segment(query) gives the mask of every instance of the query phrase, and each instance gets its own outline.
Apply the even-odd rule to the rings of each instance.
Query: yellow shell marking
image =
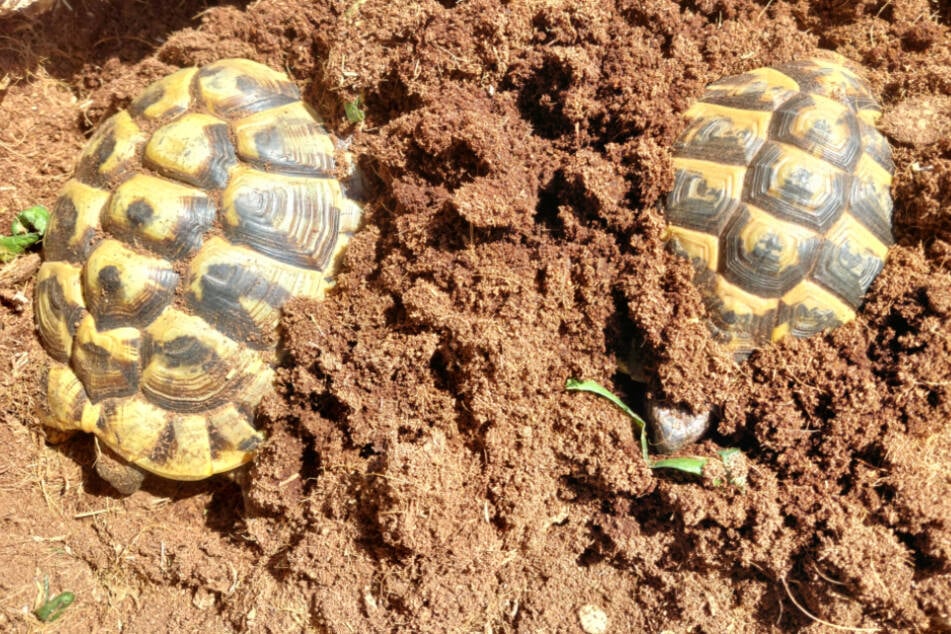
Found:
[[[718,278],[716,295],[723,303],[725,311],[735,314],[741,319],[749,315],[761,315],[776,308],[779,304],[777,299],[766,298],[751,294],[728,282],[722,278]]]
[[[101,405],[90,403],[83,385],[73,371],[68,366],[53,361],[50,366],[47,376],[47,395],[50,416],[43,424],[66,431],[77,430],[88,432],[94,432],[100,415]]]
[[[833,99],[852,98],[858,97],[865,98],[869,103],[873,103],[868,94],[868,88],[865,82],[847,68],[833,64],[825,64],[823,73],[816,79],[825,95]],[[857,112],[857,117],[873,127],[882,114],[880,110],[875,103],[873,107],[860,107]]]
[[[782,299],[783,304],[793,307],[792,314],[777,327],[772,336],[774,341],[788,333],[799,330],[805,331],[810,334],[827,327],[833,322],[839,324],[847,323],[855,318],[855,311],[836,296],[813,282],[805,280],[787,293]]]
[[[856,177],[868,183],[880,192],[881,198],[890,200],[890,188],[892,180],[892,175],[877,162],[866,154],[863,154],[856,167],[855,172]]]
[[[229,171],[236,165],[235,152],[228,135],[228,125],[223,121],[210,115],[199,113],[188,113],[167,124],[156,131],[146,146],[144,163],[165,175],[191,184],[214,189],[223,188],[228,181]]]
[[[332,176],[334,168],[334,143],[320,125],[313,110],[299,100],[281,107],[251,115],[235,122],[234,126],[238,156],[256,166],[277,168],[284,172],[318,176]]]
[[[756,343],[770,337],[772,318],[779,305],[779,299],[765,298],[749,293],[725,280],[722,276],[715,276],[715,310],[711,311],[711,316],[721,336],[728,336],[728,344],[732,349],[747,353],[755,347]]]
[[[763,67],[749,71],[746,74],[753,77],[755,82],[761,82],[771,88],[783,89],[787,91],[796,92],[800,90],[800,86],[794,79],[783,73],[770,67]],[[741,91],[743,86],[749,86],[750,84],[744,81],[739,83],[738,91]]]
[[[861,246],[870,256],[885,261],[888,251],[888,246],[883,243],[851,215],[845,214],[827,233],[828,239],[834,243],[842,242],[840,237],[848,236],[853,242]]]
[[[237,410],[233,404],[229,404],[209,414],[209,421],[208,425],[211,450],[212,471],[216,473],[230,470],[247,462],[251,458],[251,453],[263,440],[263,435],[250,424],[248,417]]]
[[[64,362],[68,361],[72,348],[72,335],[85,312],[80,278],[81,268],[65,262],[44,262],[40,268],[37,278],[37,285],[39,290],[35,304],[35,317],[38,331],[45,348],[54,359]]]
[[[295,84],[282,73],[277,72],[262,64],[245,59],[227,59],[202,67],[199,71],[197,80],[201,103],[213,113],[228,119],[237,118],[300,100],[300,94]]]
[[[713,266],[719,259],[719,237],[706,233],[692,230],[677,226],[669,226],[667,232],[668,236],[686,256],[694,262],[697,267],[702,267],[714,272]]]
[[[140,359],[141,337],[139,329],[131,327],[124,327],[101,331],[97,329],[96,321],[92,315],[87,314],[80,323],[74,336],[74,345],[71,360],[72,367],[83,383],[92,402],[98,402],[104,398],[118,396],[129,396],[137,391],[140,372]]]
[[[218,329],[238,340],[248,340],[276,330],[280,315],[280,306],[287,297],[305,297],[322,300],[327,283],[323,273],[278,262],[261,256],[248,248],[230,244],[221,238],[213,237],[207,241],[192,262],[188,285],[191,307]]]
[[[782,116],[778,112],[782,125],[776,138],[780,141],[794,144],[814,156],[828,161],[841,169],[850,169],[861,154],[861,139],[857,129],[856,120],[852,111],[843,104],[816,94],[810,94],[784,105]]]
[[[203,320],[170,307],[144,330],[149,337],[150,357],[141,377],[142,389],[147,398],[168,409],[197,412],[230,402],[251,410],[261,399],[273,383],[273,371],[257,351],[240,345],[216,330]]]
[[[89,185],[98,186],[120,180],[135,169],[133,161],[137,156],[139,149],[146,139],[145,133],[141,131],[127,111],[120,111],[105,122],[93,136],[81,155],[77,175],[79,179]]]
[[[75,179],[70,179],[64,186],[55,205],[43,243],[44,249],[47,259],[64,259],[78,262],[88,254],[86,252],[100,226],[100,215],[109,199],[109,192],[101,189],[84,184]]]
[[[810,198],[801,198],[801,204],[810,208],[818,208],[821,204],[821,198],[832,195],[826,168],[820,160],[801,150],[785,145],[781,150],[782,154],[780,159],[775,165],[764,193],[776,199],[785,199],[783,188],[794,186]]]
[[[717,103],[761,111],[771,111],[778,105],[797,92],[799,87],[795,80],[772,68],[760,68],[744,74],[722,79],[708,86],[703,98],[704,102]]]
[[[133,243],[140,243],[168,257],[180,257],[188,255],[200,247],[204,233],[211,228],[216,212],[214,203],[203,190],[146,174],[136,174],[117,188],[103,217],[103,225],[115,235]]]
[[[695,122],[687,128],[678,140],[678,151],[689,156],[694,146],[699,146],[701,152],[711,152],[710,146],[715,144],[719,161],[743,165],[747,163],[767,138],[769,126],[772,116],[772,112],[749,110],[702,102],[697,102],[684,115]]]
[[[681,157],[675,157],[673,163],[676,172],[674,188],[668,198],[668,217],[672,225],[715,233],[722,229],[728,219],[734,212],[743,194],[746,169],[736,165],[721,164],[712,161]]]
[[[135,464],[140,464],[153,452],[168,424],[168,419],[173,415],[151,403],[139,394],[131,398],[119,399],[112,399],[102,404],[101,422],[96,431],[99,439],[127,460]]]
[[[697,182],[696,188],[687,193],[692,198],[699,198],[717,207],[727,200],[737,200],[741,197],[746,169],[740,167],[704,160],[676,157],[673,162],[674,168],[694,173],[702,177],[703,181]]]
[[[184,68],[153,83],[131,104],[129,109],[134,115],[153,120],[158,120],[177,115],[189,109],[191,102],[191,93],[190,88],[192,80],[197,72],[197,68]]]
[[[750,204],[746,209],[748,216],[736,235],[738,243],[737,254],[740,260],[751,265],[750,276],[756,276],[757,263],[761,266],[768,264],[770,271],[777,275],[787,270],[802,267],[804,263],[800,260],[801,251],[812,251],[803,245],[816,239],[816,233],[807,227],[794,223],[780,220]]]
[[[116,240],[109,239],[100,242],[89,258],[84,269],[83,286],[88,308],[102,327],[127,324],[142,326],[152,321],[169,301],[178,281],[178,276],[166,260],[137,253]]]
[[[272,174],[252,169],[244,169],[234,177],[222,197],[222,220],[227,236],[234,241],[251,247],[260,253],[286,263],[322,270],[331,264],[341,232],[341,209],[351,210],[339,184],[335,179],[298,177]],[[347,218],[349,225],[353,222],[351,218]]]
[[[220,472],[231,470],[250,460],[252,452],[263,439],[261,435],[233,405],[229,404],[212,411],[199,414],[186,414],[169,412],[149,402],[140,395],[132,398],[112,401],[104,405],[99,433],[100,439],[111,447],[125,459],[163,477],[181,480],[198,480]]]

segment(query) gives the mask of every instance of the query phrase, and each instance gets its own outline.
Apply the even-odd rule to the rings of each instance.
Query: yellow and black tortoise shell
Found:
[[[313,111],[301,101],[297,87],[282,74],[249,60],[227,59],[199,68],[185,68],[152,84],[131,105],[102,124],[81,155],[74,178],[66,183],[53,211],[36,288],[36,319],[40,337],[52,360],[47,380],[51,427],[92,432],[131,463],[171,479],[199,479],[246,463],[263,438],[253,425],[255,408],[272,385],[277,325],[282,304],[293,296],[320,298],[332,283],[337,260],[360,219],[360,207],[347,196],[334,176],[334,145]]]
[[[851,320],[871,282],[881,270],[892,239],[890,186],[894,169],[890,147],[874,125],[881,112],[864,81],[842,64],[815,59],[762,68],[714,82],[686,113],[689,123],[674,147],[675,185],[667,200],[669,231],[675,249],[689,257],[697,268],[696,280],[705,298],[714,336],[732,349],[737,359],[743,359],[758,345],[790,334],[802,338]]]

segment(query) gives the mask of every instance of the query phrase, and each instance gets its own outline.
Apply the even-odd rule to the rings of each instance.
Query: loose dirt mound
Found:
[[[350,139],[367,181],[367,223],[352,244],[337,293],[323,304],[292,303],[283,322],[289,358],[280,371],[280,396],[265,403],[261,417],[270,439],[251,472],[245,494],[228,479],[192,484],[154,482],[129,499],[115,499],[93,474],[90,439],[45,447],[35,413],[41,352],[31,327],[32,259],[0,273],[2,389],[0,451],[0,630],[43,629],[31,614],[39,582],[77,594],[55,631],[580,632],[580,614],[603,611],[610,631],[833,631],[828,624],[893,631],[951,631],[951,137],[951,8],[928,0],[795,2],[624,0],[492,2],[268,1],[207,8],[204,2],[71,1],[38,18],[0,20],[0,221],[32,203],[51,204],[91,129],[153,80],[175,67],[243,55],[289,71],[340,138]],[[824,336],[770,346],[738,368],[709,338],[688,265],[666,251],[659,205],[672,181],[670,150],[690,101],[714,78],[811,53],[822,46],[864,64],[887,113],[881,125],[895,147],[896,246],[856,321]],[[722,413],[716,434],[690,452],[710,456],[722,445],[742,448],[748,483],[743,488],[649,471],[640,459],[630,422],[603,400],[562,390],[567,377],[597,378],[635,404],[645,391],[615,371],[632,340],[650,378],[646,391],[692,407],[713,405]],[[360,96],[364,125],[348,125],[342,105]]]

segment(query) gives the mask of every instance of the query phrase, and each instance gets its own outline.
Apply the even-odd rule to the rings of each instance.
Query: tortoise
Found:
[[[713,337],[728,347],[738,362],[747,358],[755,348],[786,336],[807,337],[853,320],[868,288],[883,267],[892,240],[890,187],[894,166],[888,141],[873,127],[882,112],[867,83],[841,57],[797,60],[714,81],[685,115],[689,123],[674,145],[675,180],[666,205],[670,245],[692,261]],[[654,434],[669,441],[679,434],[671,429]]]
[[[234,469],[249,461],[264,439],[255,425],[256,408],[272,388],[279,341],[277,329],[282,305],[292,297],[321,299],[333,284],[341,254],[360,221],[361,207],[336,176],[335,143],[288,76],[248,59],[224,59],[204,66],[181,69],[151,84],[131,104],[102,123],[84,148],[72,178],[65,184],[52,211],[35,292],[35,323],[49,362],[46,379],[47,409],[44,424],[53,430],[92,432],[108,456],[120,459],[125,469],[100,459],[96,470],[124,494],[137,489],[146,471],[175,480],[197,480]]]

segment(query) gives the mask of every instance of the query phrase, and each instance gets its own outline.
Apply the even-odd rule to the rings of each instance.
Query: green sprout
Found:
[[[565,389],[571,391],[580,391],[593,393],[608,400],[628,416],[633,422],[638,434],[643,458],[647,463],[651,463],[648,453],[647,430],[646,422],[615,395],[595,381],[591,380],[581,380],[570,378],[566,381]]]
[[[347,120],[352,124],[357,124],[362,123],[365,119],[365,114],[361,107],[363,103],[362,96],[359,95],[352,100],[344,103],[344,110]]]
[[[41,205],[36,205],[18,213],[12,224],[10,236],[0,236],[0,261],[7,262],[24,253],[27,249],[41,240],[47,229],[49,221],[49,211]]]
[[[75,600],[75,595],[71,592],[62,592],[54,597],[50,598],[49,580],[48,576],[44,578],[43,591],[43,603],[32,612],[41,622],[48,623],[52,622],[61,617],[64,612]]]
[[[628,416],[633,422],[638,436],[642,454],[644,460],[651,469],[670,469],[697,476],[702,476],[703,470],[711,458],[692,456],[653,459],[648,456],[647,423],[615,395],[598,383],[592,380],[580,380],[571,378],[566,381],[565,389],[571,391],[591,392],[608,400]],[[746,484],[743,475],[733,476],[734,471],[738,470],[737,463],[742,457],[740,450],[735,448],[728,448],[717,451],[718,456],[725,468],[728,482],[741,488]],[[714,486],[720,486],[723,482],[718,478],[713,481]]]

